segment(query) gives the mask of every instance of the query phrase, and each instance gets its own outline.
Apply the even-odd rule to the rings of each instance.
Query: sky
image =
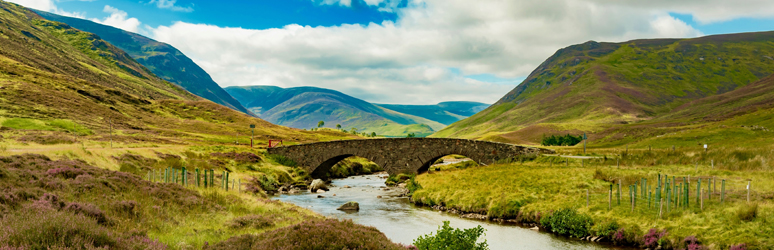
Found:
[[[312,86],[334,89],[373,103],[432,104],[444,101],[472,101],[494,103],[520,83],[542,62],[558,49],[588,41],[617,42],[645,38],[688,38],[716,34],[774,30],[774,1],[768,0],[437,0],[255,0],[248,1],[157,0],[10,0],[26,7],[86,19],[138,33],[176,47],[209,73],[220,86],[271,85],[283,87]]]

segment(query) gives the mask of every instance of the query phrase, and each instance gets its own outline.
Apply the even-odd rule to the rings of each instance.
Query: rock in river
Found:
[[[317,190],[322,190],[327,191],[329,190],[325,183],[325,182],[320,179],[316,179],[314,180],[313,180],[310,186],[311,193],[312,192],[317,192]]]
[[[352,201],[344,204],[338,208],[336,209],[338,210],[355,211],[359,211],[359,204],[356,202]]]

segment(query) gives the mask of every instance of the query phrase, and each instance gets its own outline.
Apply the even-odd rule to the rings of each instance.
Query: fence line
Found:
[[[146,180],[156,183],[171,183],[180,185],[184,187],[209,188],[214,188],[216,176],[215,175],[214,169],[205,169],[201,170],[197,168],[192,172],[187,170],[185,167],[181,167],[179,172],[176,168],[169,167],[162,170],[156,171],[155,169],[148,171]],[[241,192],[241,179],[237,178],[233,179],[229,178],[230,172],[224,170],[223,173],[220,177],[221,184],[219,188],[229,192],[229,185],[231,186],[231,190],[236,190],[237,192]],[[189,178],[193,176],[193,180]]]

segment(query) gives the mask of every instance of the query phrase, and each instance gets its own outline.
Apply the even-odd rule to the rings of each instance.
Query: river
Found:
[[[551,234],[538,232],[511,224],[503,224],[477,220],[459,218],[458,216],[433,210],[428,208],[413,205],[406,197],[398,197],[399,193],[394,190],[384,191],[379,187],[384,187],[385,174],[379,175],[365,175],[333,180],[333,185],[328,192],[320,194],[305,192],[300,194],[282,195],[276,196],[275,199],[295,204],[312,210],[324,216],[345,219],[350,219],[359,224],[373,226],[382,232],[393,241],[410,245],[418,236],[435,232],[444,221],[450,221],[451,226],[457,228],[471,228],[480,225],[486,229],[484,237],[492,250],[509,249],[528,249],[532,250],[553,249],[575,249],[579,250],[594,249],[614,249],[613,247],[555,236]],[[335,209],[349,201],[357,201],[360,205],[360,212],[344,212]],[[325,197],[318,199],[318,194]],[[348,185],[352,188],[343,188]]]

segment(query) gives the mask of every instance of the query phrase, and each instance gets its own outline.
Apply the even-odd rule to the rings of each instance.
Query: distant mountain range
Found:
[[[632,131],[643,124],[663,123],[665,127],[684,126],[693,122],[709,122],[701,116],[714,117],[715,121],[733,118],[733,114],[751,113],[758,102],[744,99],[752,93],[759,93],[756,99],[763,103],[763,92],[750,92],[772,83],[768,77],[774,73],[774,32],[718,35],[689,39],[663,39],[637,40],[619,43],[588,42],[561,49],[536,68],[523,82],[487,109],[441,130],[432,137],[457,137],[532,144],[538,143],[543,134],[594,132],[593,140],[623,143],[634,140],[632,135],[654,136],[669,130],[648,130],[647,134]],[[715,105],[717,101],[729,102],[724,105]],[[765,78],[769,80],[750,85]]]
[[[165,80],[176,84],[196,95],[238,111],[250,114],[250,112],[221,88],[206,72],[181,52],[169,44],[159,42],[141,35],[105,25],[82,19],[62,16],[42,11],[34,10],[37,14],[46,19],[67,24],[77,29],[95,34],[101,38],[124,51],[136,61],[147,68],[154,74]]]
[[[359,132],[375,133],[386,136],[404,136],[411,133],[421,136],[428,135],[489,106],[487,104],[472,102],[446,102],[435,105],[399,105],[373,104],[337,91],[323,88],[311,87],[282,88],[274,86],[246,86],[242,87],[228,87],[224,89],[251,111],[267,121],[280,125],[298,128],[316,128],[319,121],[325,121],[325,127],[335,128],[337,124],[348,130],[355,127]]]

